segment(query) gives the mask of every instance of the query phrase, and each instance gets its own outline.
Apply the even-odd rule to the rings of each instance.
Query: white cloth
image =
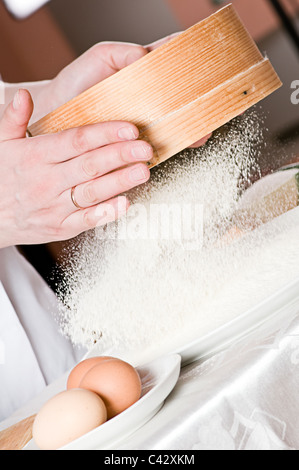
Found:
[[[160,412],[139,430],[118,445],[118,450],[176,450],[180,451],[189,450],[195,451],[210,450],[299,450],[299,430],[298,421],[299,399],[299,297],[293,305],[288,317],[278,318],[276,323],[267,322],[252,332],[233,342],[225,349],[219,353],[191,364],[183,368],[177,385]]]
[[[0,249],[0,390],[0,421],[8,417],[17,409],[42,391],[45,387],[63,374],[81,359],[83,352],[73,348],[71,344],[59,331],[59,326],[57,321],[58,307],[57,298],[42,278],[36,271],[18,251],[15,247]]]

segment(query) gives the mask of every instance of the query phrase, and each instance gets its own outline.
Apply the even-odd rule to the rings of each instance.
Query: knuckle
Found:
[[[83,195],[84,201],[88,204],[92,205],[96,203],[97,202],[95,190],[94,185],[91,183],[84,185],[83,190]]]
[[[138,157],[142,143],[138,141],[138,142],[132,141],[134,142],[129,142],[122,144],[121,148],[120,149],[120,158],[121,162],[126,163],[134,162]]]
[[[117,188],[119,189],[119,193],[121,193],[128,190],[128,188],[129,190],[131,185],[129,183],[127,173],[124,171],[120,171],[116,173],[117,182],[116,180]]]
[[[99,176],[98,175],[98,170],[94,164],[94,159],[91,157],[86,157],[82,159],[81,169],[84,177],[87,178],[93,177],[92,178]]]
[[[114,162],[118,162],[118,166],[122,166],[123,164],[127,164],[129,161],[128,157],[129,153],[128,149],[126,145],[115,145],[113,148],[112,155],[111,155]]]
[[[94,217],[91,211],[89,210],[85,210],[83,214],[83,221],[84,227],[89,228],[94,228],[96,224],[95,223]]]
[[[72,146],[75,151],[79,154],[81,154],[87,151],[88,149],[88,142],[85,129],[83,127],[75,130],[72,139]]]
[[[101,130],[107,142],[112,143],[117,142],[117,135],[118,125],[116,122],[112,121],[108,122],[105,122],[101,123]]]

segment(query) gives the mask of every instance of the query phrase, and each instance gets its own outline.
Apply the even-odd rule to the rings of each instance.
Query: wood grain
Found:
[[[120,120],[133,122],[140,130],[140,138],[149,141],[155,149],[155,156],[150,165],[152,167],[164,161],[204,137],[263,99],[281,86],[281,82],[269,61],[263,57],[232,6],[228,5],[210,17],[190,28],[166,44],[151,52],[136,62],[96,85],[31,126],[29,131],[32,136],[58,132],[62,130],[105,121]]]
[[[0,450],[22,450],[28,443],[32,438],[32,433],[33,425],[36,415],[34,415],[27,418],[5,430],[0,433]]]

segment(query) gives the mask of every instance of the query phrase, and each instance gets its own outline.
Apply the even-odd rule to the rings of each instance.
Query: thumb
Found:
[[[16,139],[25,138],[28,125],[33,112],[33,102],[32,98],[30,94],[27,90],[21,89],[15,94],[13,101],[8,105],[0,122],[0,142],[3,141]]]

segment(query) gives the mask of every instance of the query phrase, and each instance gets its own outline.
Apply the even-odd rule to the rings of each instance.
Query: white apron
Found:
[[[82,358],[83,351],[75,350],[67,339],[60,334],[58,324],[55,319],[57,312],[57,298],[42,278],[36,271],[18,251],[15,247],[0,249],[0,421],[4,420],[16,410],[42,391],[44,387],[61,376]]]

